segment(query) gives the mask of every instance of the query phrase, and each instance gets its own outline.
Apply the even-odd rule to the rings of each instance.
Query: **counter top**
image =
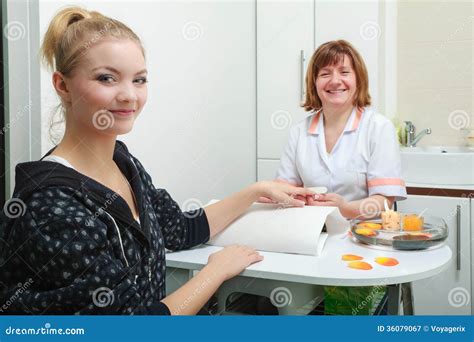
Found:
[[[474,193],[474,185],[472,184],[456,185],[433,184],[419,183],[411,183],[407,182],[405,187],[420,188],[441,189],[447,189],[460,190],[473,191]]]
[[[260,252],[264,257],[263,261],[250,266],[239,275],[257,278],[279,280],[310,284],[334,286],[373,286],[405,283],[431,277],[443,271],[448,265],[452,256],[451,249],[446,245],[433,249],[421,251],[388,251],[371,248],[353,241],[345,234],[330,235],[320,257],[315,256],[265,252]],[[198,270],[206,265],[209,255],[223,248],[205,245],[190,250],[168,253],[166,255],[166,266],[194,270]],[[354,254],[364,257],[364,260],[372,265],[373,269],[369,270],[358,270],[349,268],[346,261],[341,260],[342,254]],[[395,266],[383,266],[374,262],[374,257],[395,257],[400,263]]]

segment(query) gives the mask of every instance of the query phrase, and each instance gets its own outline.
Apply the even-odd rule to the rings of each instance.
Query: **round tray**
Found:
[[[399,250],[421,250],[436,246],[444,242],[448,235],[447,223],[441,218],[429,215],[423,215],[424,223],[422,230],[412,231],[407,231],[403,229],[403,216],[408,215],[414,215],[411,213],[399,213],[401,216],[401,229],[394,231],[382,229],[370,229],[360,223],[376,223],[381,225],[382,221],[379,215],[371,219],[354,219],[350,221],[351,233],[355,239],[366,244],[376,246],[387,246]],[[368,228],[370,235],[356,233],[359,228],[364,228],[366,234]]]

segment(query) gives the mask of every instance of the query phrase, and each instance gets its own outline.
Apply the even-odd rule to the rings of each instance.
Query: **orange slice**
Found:
[[[363,258],[363,257],[355,255],[349,254],[344,254],[346,255],[342,255],[342,260],[345,261],[349,261],[362,260]]]
[[[360,261],[353,261],[348,263],[348,267],[355,269],[364,270],[368,270],[372,269],[372,266],[366,262]]]
[[[373,229],[365,228],[357,228],[355,231],[357,234],[365,236],[376,236],[377,234]]]
[[[378,230],[382,228],[382,225],[378,223],[368,222],[362,222],[357,225],[357,228],[365,228]]]
[[[395,266],[399,264],[398,260],[394,259],[395,258],[385,257],[376,257],[375,260],[375,262],[381,265],[386,266]]]

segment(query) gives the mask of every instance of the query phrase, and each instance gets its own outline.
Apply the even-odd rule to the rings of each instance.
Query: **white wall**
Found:
[[[213,198],[221,198],[255,181],[256,177],[256,124],[255,1],[214,1],[208,2],[186,1],[82,1],[77,3],[122,21],[131,27],[142,39],[146,49],[149,74],[149,93],[148,102],[130,135],[119,137],[127,143],[131,152],[139,158],[152,176],[156,187],[165,187],[180,205],[190,208],[194,204],[205,203]],[[58,103],[51,86],[50,74],[42,70],[43,122],[46,134],[51,108]],[[62,6],[71,1],[52,1],[40,0],[40,29],[42,38],[52,15]],[[51,144],[47,135],[43,134],[43,152],[47,151]]]
[[[461,128],[474,127],[473,94],[473,83],[474,3],[470,1],[429,1],[398,2],[398,57],[398,109],[401,120],[412,120],[418,131],[430,127],[433,133],[421,139],[419,145],[465,145],[465,133]]]

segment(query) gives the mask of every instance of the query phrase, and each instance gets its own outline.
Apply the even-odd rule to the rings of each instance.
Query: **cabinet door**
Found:
[[[302,1],[257,1],[257,136],[258,158],[270,158],[279,159],[288,136],[289,129],[296,123],[304,118],[307,114],[300,106],[302,99],[302,83],[305,77],[306,67],[314,47],[314,1],[304,0]],[[301,60],[304,55],[306,61]]]
[[[435,197],[410,195],[407,200],[398,202],[398,211],[418,213],[427,208],[426,214],[443,218],[448,226],[448,244],[452,251],[453,257],[447,269],[436,276],[426,279],[413,282],[414,310],[416,315],[471,315],[471,280],[470,213],[470,206],[469,199],[462,198]],[[457,223],[457,206],[460,210],[459,216],[460,222],[459,237]]]

